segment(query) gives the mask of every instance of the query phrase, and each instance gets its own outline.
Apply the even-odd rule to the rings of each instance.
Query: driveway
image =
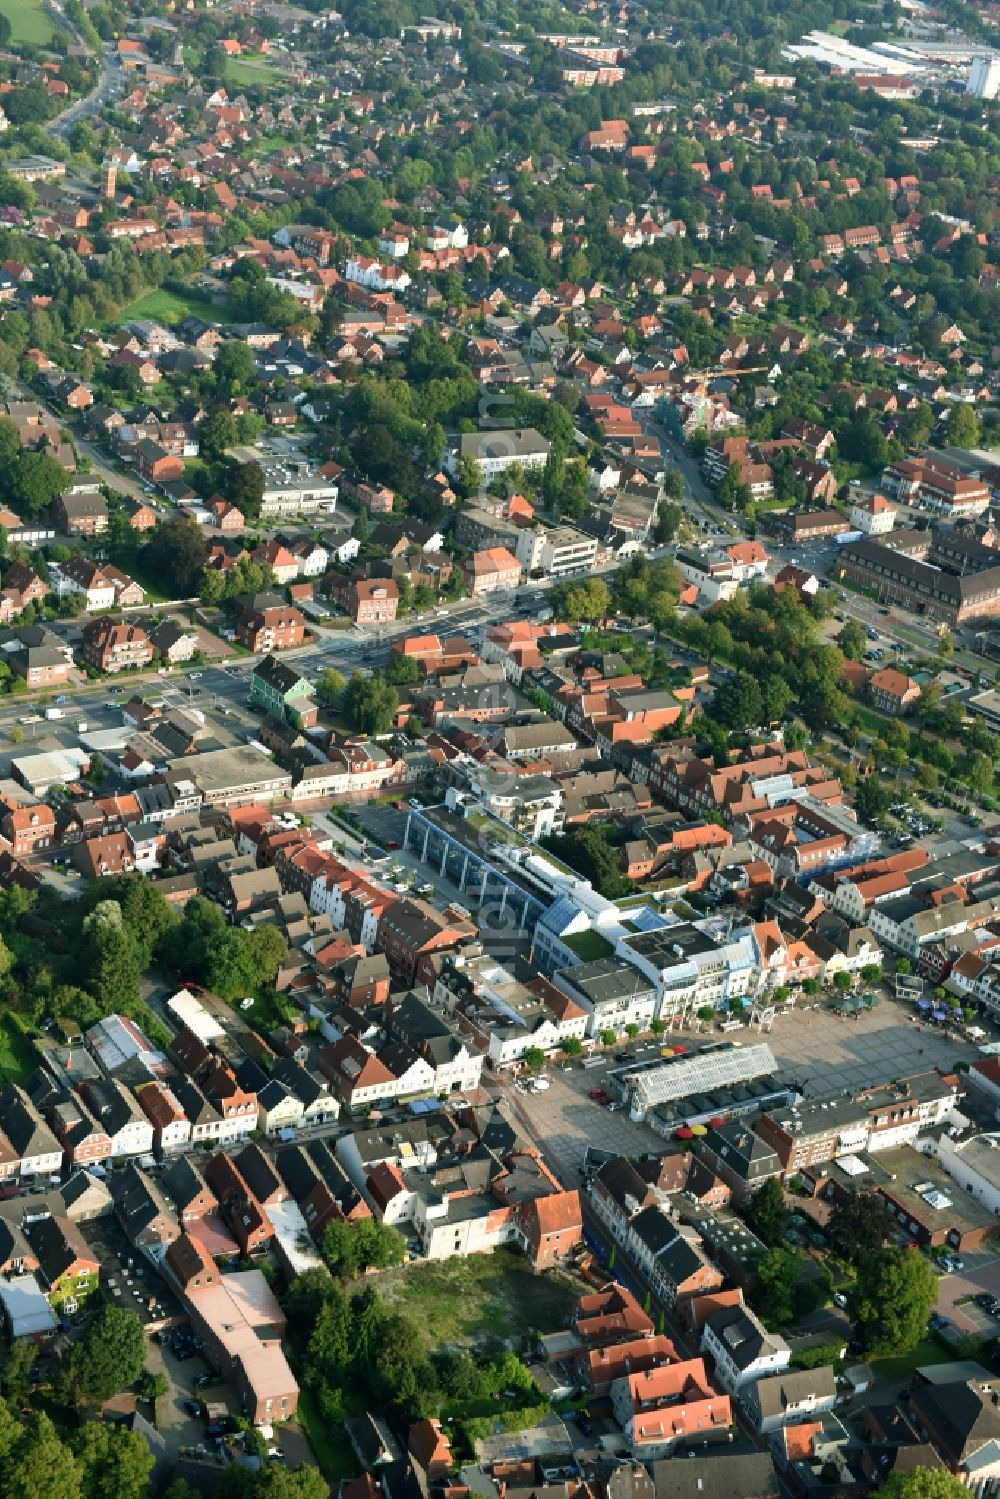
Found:
[[[195,1377],[207,1371],[207,1365],[198,1357],[180,1362],[167,1346],[150,1341],[147,1346],[146,1366],[154,1373],[163,1373],[168,1381],[168,1392],[156,1401],[156,1425],[165,1442],[169,1458],[175,1462],[182,1448],[192,1448],[205,1441],[204,1423],[188,1414],[184,1407],[184,1401],[194,1398],[193,1388]],[[202,1393],[210,1399],[222,1399],[226,1391],[225,1386],[213,1385]]]

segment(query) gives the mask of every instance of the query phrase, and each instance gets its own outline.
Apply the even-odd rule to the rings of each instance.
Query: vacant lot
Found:
[[[3,0],[0,4],[0,12],[10,20],[12,27],[12,40],[15,44],[22,43],[40,46],[48,45],[53,35],[54,29],[52,20],[43,8],[40,0]]]
[[[116,324],[131,319],[151,319],[171,327],[189,315],[198,316],[209,322],[224,323],[228,320],[225,309],[221,309],[194,291],[181,295],[165,289],[157,289],[147,293],[121,310],[116,319]]]
[[[0,1077],[4,1084],[21,1084],[37,1068],[37,1062],[34,1056],[32,1045],[14,1019],[8,1015],[0,1025]]]
[[[429,1347],[447,1345],[482,1346],[488,1344],[517,1344],[537,1333],[551,1332],[567,1325],[572,1304],[580,1290],[570,1278],[558,1272],[534,1273],[525,1260],[511,1252],[501,1251],[494,1254],[414,1264],[376,1278],[379,1292],[389,1305],[410,1315],[425,1332]]]

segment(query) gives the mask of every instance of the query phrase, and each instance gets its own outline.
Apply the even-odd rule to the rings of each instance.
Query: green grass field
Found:
[[[51,40],[55,29],[52,21],[39,0],[0,0],[0,11],[10,20],[12,27],[12,40],[15,44],[24,43],[39,46],[47,46]]]
[[[566,1326],[578,1287],[560,1272],[534,1273],[524,1258],[508,1251],[497,1250],[494,1254],[410,1264],[399,1270],[378,1275],[376,1288],[389,1306],[408,1313],[427,1334],[429,1346],[462,1345],[470,1347],[517,1342],[534,1334],[551,1332]]]
[[[272,86],[283,81],[281,71],[274,66],[270,59],[263,57],[257,58],[226,58],[225,63],[224,74],[227,84],[246,87],[261,86]]]
[[[152,319],[171,327],[193,313],[205,320],[222,324],[229,320],[225,308],[217,307],[207,298],[193,290],[183,295],[164,289],[158,289],[146,293],[135,301],[122,309],[117,316],[116,323],[121,324],[133,318]]]
[[[14,1019],[8,1015],[0,1024],[0,1076],[5,1084],[11,1083],[20,1084],[36,1069],[37,1063],[31,1044]]]

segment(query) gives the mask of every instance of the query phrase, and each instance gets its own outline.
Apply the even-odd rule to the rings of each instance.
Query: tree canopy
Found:
[[[871,1356],[904,1355],[918,1345],[926,1330],[928,1317],[937,1300],[937,1285],[932,1265],[926,1257],[914,1249],[881,1248],[858,1263],[853,1305],[859,1333]]]

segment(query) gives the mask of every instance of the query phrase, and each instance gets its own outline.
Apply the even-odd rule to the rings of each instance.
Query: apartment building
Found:
[[[153,660],[153,647],[144,629],[136,622],[106,618],[87,622],[83,629],[80,649],[81,659],[99,671],[113,675],[124,670],[143,668]]]

